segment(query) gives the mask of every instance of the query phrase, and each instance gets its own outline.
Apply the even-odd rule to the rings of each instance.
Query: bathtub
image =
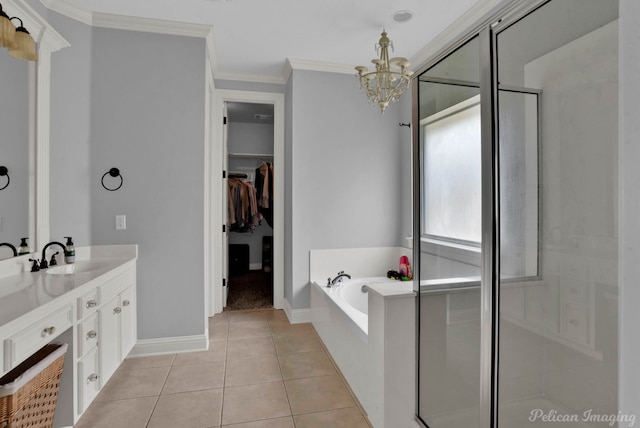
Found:
[[[389,279],[385,277],[372,277],[370,278],[361,278],[349,279],[337,284],[332,287],[318,286],[331,300],[337,307],[341,309],[354,324],[366,335],[368,334],[368,292],[374,287],[375,289],[396,287],[406,289],[407,287],[394,280]],[[412,282],[405,285],[411,286]]]
[[[374,428],[417,427],[413,419],[414,405],[415,350],[414,343],[414,301],[413,282],[391,280],[385,277],[365,277],[346,280],[332,287],[326,287],[326,281],[313,281],[311,289],[311,316],[314,327],[366,412]]]

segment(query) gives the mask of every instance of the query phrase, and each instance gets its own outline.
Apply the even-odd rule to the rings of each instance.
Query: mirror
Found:
[[[18,249],[22,237],[29,237],[29,231],[33,226],[29,224],[30,220],[29,201],[29,167],[30,163],[29,152],[29,62],[14,58],[4,52],[0,52],[0,75],[6,84],[0,85],[0,167],[6,167],[6,175],[0,175],[0,211],[0,243],[9,243]],[[13,252],[9,246],[0,246],[0,260],[13,257]]]
[[[17,60],[0,50],[0,74],[5,84],[0,86],[0,166],[7,167],[10,183],[4,190],[0,190],[0,243],[7,242],[18,248],[21,237],[29,237],[28,245],[35,252],[49,241],[49,161],[51,70],[51,55],[61,49],[71,45],[23,0],[2,0],[3,10],[11,17],[18,16],[37,42],[38,61]],[[0,260],[10,257],[14,254],[11,248],[2,246],[0,250]],[[0,189],[6,184],[7,176],[0,176]]]

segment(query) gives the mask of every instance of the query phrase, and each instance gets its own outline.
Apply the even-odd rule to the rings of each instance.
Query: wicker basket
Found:
[[[0,379],[0,428],[52,428],[57,399],[60,379],[62,373],[67,344],[50,344],[45,346]]]

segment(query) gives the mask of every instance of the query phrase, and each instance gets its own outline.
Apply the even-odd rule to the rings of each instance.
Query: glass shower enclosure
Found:
[[[543,0],[523,2],[517,0],[467,34],[435,58],[414,78],[413,155],[415,289],[417,293],[417,421],[430,428],[491,427],[585,427],[626,426],[617,417],[617,245],[617,143],[617,77],[617,0]]]

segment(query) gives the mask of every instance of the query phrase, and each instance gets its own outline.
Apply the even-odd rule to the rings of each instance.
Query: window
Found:
[[[479,246],[481,239],[481,195],[481,141],[480,96],[477,95],[426,118],[421,121],[423,141],[422,175],[423,227],[424,236],[441,240],[464,243]]]

